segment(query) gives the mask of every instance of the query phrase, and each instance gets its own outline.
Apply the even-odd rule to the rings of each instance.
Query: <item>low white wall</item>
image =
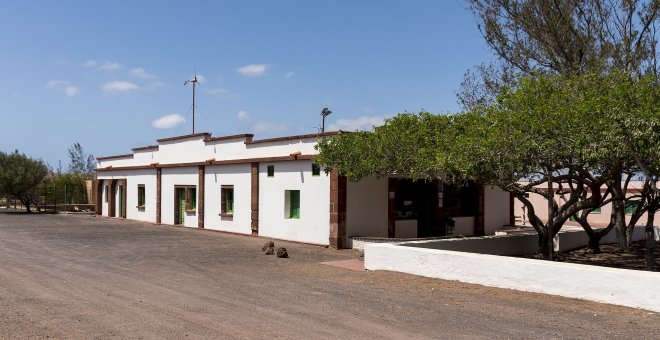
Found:
[[[386,270],[448,280],[453,280],[495,287],[550,294],[639,308],[660,312],[660,273],[620,269],[510,257],[411,247],[401,245],[383,244],[365,244],[365,268],[369,270]]]
[[[536,253],[538,246],[538,234],[520,234],[518,235],[505,235],[463,238],[425,241],[413,241],[405,243],[405,246],[433,249],[449,250],[485,254],[509,256],[516,256]],[[583,230],[566,230],[559,233],[559,251],[566,251],[586,246],[588,243],[588,237]],[[601,243],[614,243],[616,237],[615,232],[613,230],[601,239]],[[633,240],[639,240],[644,239],[644,228],[637,227],[634,231],[633,236]]]
[[[474,235],[474,230],[475,218],[472,216],[461,216],[452,218],[455,222],[454,231],[453,235],[464,235],[469,236]]]
[[[418,222],[416,218],[412,220],[395,220],[395,238],[417,238],[417,232]]]

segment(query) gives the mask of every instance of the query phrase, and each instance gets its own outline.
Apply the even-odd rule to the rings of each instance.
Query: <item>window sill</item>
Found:
[[[233,218],[234,214],[232,213],[220,213],[219,216],[224,217],[228,217]]]
[[[194,213],[196,213],[196,210],[195,209],[191,210],[186,209],[185,212],[189,214]]]
[[[135,207],[138,209],[145,209],[145,206],[143,205],[141,206],[139,205]]]

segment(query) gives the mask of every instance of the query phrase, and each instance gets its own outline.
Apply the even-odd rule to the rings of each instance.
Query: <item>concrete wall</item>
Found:
[[[658,273],[537,260],[412,247],[389,244],[366,244],[365,249],[365,268],[369,270],[386,270],[448,280],[455,280],[488,286],[564,296],[651,310],[660,313],[660,277]]]
[[[195,186],[197,189],[197,194],[199,195],[198,181],[199,179],[197,167],[187,167],[183,168],[166,168],[162,169],[161,186],[161,222],[164,224],[175,224],[174,218],[175,214],[174,189],[175,185]],[[198,227],[197,211],[185,214],[184,226],[189,227]],[[199,204],[199,197],[197,200]]]
[[[498,188],[485,187],[484,196],[484,205],[485,209],[484,214],[484,219],[485,235],[492,235],[504,226],[510,224],[509,208],[510,206],[510,194]]]
[[[349,238],[354,236],[377,237],[388,237],[388,178],[380,178],[370,177],[357,182],[348,181],[347,186],[347,208],[346,212],[347,226],[347,235]]]
[[[325,245],[329,245],[329,227],[330,183],[329,176],[322,171],[319,176],[312,176],[312,161],[291,161],[287,162],[260,163],[259,170],[259,236]],[[285,218],[285,190],[300,190],[300,219]],[[267,165],[275,165],[274,177],[267,177]]]
[[[523,235],[511,235],[491,236],[451,239],[424,241],[416,241],[403,243],[403,245],[411,247],[433,249],[457,251],[495,255],[512,256],[531,254],[535,253],[538,248],[538,234],[525,234]],[[559,251],[566,251],[586,246],[588,243],[588,237],[583,230],[566,230],[559,233]],[[614,243],[616,236],[614,230],[605,236],[600,243]],[[644,232],[643,228],[636,228],[633,235],[633,240],[639,240],[644,239]]]
[[[395,220],[395,238],[416,238],[417,236],[418,221],[416,219],[412,220]],[[384,227],[387,233],[387,223]]]
[[[601,208],[601,213],[593,212],[590,214],[588,219],[590,223],[602,226],[608,224],[610,221],[612,209],[612,204],[607,204]],[[529,200],[531,201],[535,208],[536,215],[543,220],[547,220],[547,201],[543,196],[536,194],[529,194]],[[628,196],[634,195],[638,193],[631,191],[642,189],[643,183],[638,181],[634,181],[629,184],[629,191]],[[514,199],[514,215],[519,216],[523,215],[523,204],[518,199]],[[647,216],[645,213],[636,224],[643,225],[647,222]],[[555,195],[555,200],[560,207],[564,202],[559,195]],[[660,221],[660,211],[655,216],[655,221]],[[579,225],[575,222],[566,221],[570,224]],[[525,219],[529,224],[529,218],[525,215]],[[626,220],[629,221],[630,216],[626,216]],[[541,185],[540,188],[545,188],[545,185]]]
[[[204,227],[207,229],[219,230],[244,234],[251,234],[251,168],[250,164],[240,164],[236,165],[216,166],[207,166],[205,177],[205,221]],[[234,212],[232,217],[221,217],[221,185],[233,185],[234,189]]]

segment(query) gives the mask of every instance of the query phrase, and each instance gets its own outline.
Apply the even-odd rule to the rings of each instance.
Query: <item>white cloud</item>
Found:
[[[104,62],[99,66],[98,67],[99,70],[114,70],[119,69],[123,67],[122,65],[116,62],[113,62],[107,61],[105,62]]]
[[[283,77],[288,80],[289,79],[293,77],[294,73],[295,72],[289,72]]]
[[[266,64],[249,64],[251,65],[246,65],[241,67],[237,69],[237,72],[242,75],[249,77],[256,77],[265,75],[265,73],[268,67]]]
[[[107,83],[101,85],[101,89],[106,92],[111,93],[128,92],[133,91],[139,89],[137,85],[130,82],[124,81],[115,81]]]
[[[362,116],[352,119],[340,119],[328,125],[327,131],[345,130],[347,131],[364,130],[371,130],[375,127],[384,124],[384,120],[388,117],[374,116]]]
[[[290,125],[290,123],[277,123],[259,122],[261,123],[256,123],[252,125],[252,129],[256,132],[267,132],[274,133],[283,132],[289,129]]]
[[[91,67],[95,68],[99,70],[114,70],[122,68],[124,66],[119,63],[111,61],[103,61],[91,60],[87,60],[86,62],[81,65],[84,67]]]
[[[52,89],[68,85],[70,84],[70,82],[62,80],[51,80],[46,84],[46,88],[48,89]]]
[[[162,117],[157,119],[152,122],[152,127],[159,129],[168,129],[182,124],[186,121],[184,117],[178,114],[173,113]]]
[[[225,89],[221,88],[211,88],[206,90],[206,93],[214,95],[219,94],[226,94],[227,92]]]
[[[86,67],[96,67],[98,64],[99,63],[95,60],[88,60],[81,66]]]
[[[45,86],[47,90],[61,91],[68,96],[74,96],[80,94],[80,88],[76,86],[71,85],[70,81],[60,80],[50,80]]]
[[[78,87],[74,86],[66,86],[64,89],[65,94],[68,96],[73,96],[79,94],[80,94],[80,90]]]
[[[147,72],[142,68],[134,68],[129,71],[130,75],[137,78],[148,80],[154,80],[159,78]]]
[[[247,111],[240,110],[237,114],[238,119],[241,120],[245,120],[249,119],[249,115]]]

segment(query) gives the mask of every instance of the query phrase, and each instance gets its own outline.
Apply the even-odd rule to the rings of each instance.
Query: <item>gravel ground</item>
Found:
[[[276,246],[287,247],[291,259],[280,259],[262,254],[261,247],[268,239],[88,216],[0,214],[0,338],[7,338],[299,338],[549,338],[575,338],[596,339],[620,337],[646,339],[660,339],[660,315],[645,311],[578,300],[418,277],[392,272],[357,272],[320,264],[325,261],[358,258],[360,253],[350,250],[336,250],[275,240]]]

